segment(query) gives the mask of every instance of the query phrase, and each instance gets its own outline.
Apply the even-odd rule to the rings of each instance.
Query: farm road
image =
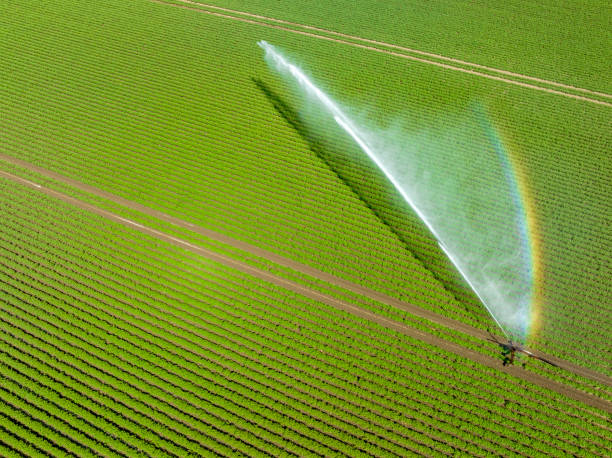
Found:
[[[455,354],[546,388],[612,414],[612,403],[605,400],[537,374],[525,370],[517,366],[502,366],[499,360],[419,330],[301,285],[239,261],[146,226],[42,185],[4,171],[0,171],[0,176],[26,186],[90,212],[99,215],[153,237],[218,262],[222,264],[325,304],[377,323],[385,327],[438,347]],[[181,226],[204,233],[209,231],[191,224],[168,216],[156,211],[62,176],[30,164],[29,169],[54,179],[61,178],[64,183],[71,185],[77,184],[80,189],[108,199],[121,205],[129,202],[131,208],[138,211],[147,210],[145,213],[151,216],[164,215],[166,221],[181,222]],[[0,154],[0,160],[24,166],[23,161]],[[298,271],[304,265],[288,260],[284,260],[290,267]],[[231,245],[239,248],[250,245],[235,240]],[[220,239],[233,240],[228,237],[217,234]],[[425,312],[432,313],[404,303],[407,306]],[[358,289],[367,290],[359,285],[352,285]],[[436,316],[440,319],[451,321],[443,317]],[[460,323],[463,329],[467,326]],[[477,330],[481,335],[484,331]]]
[[[247,12],[228,9],[189,0],[173,0],[184,4],[172,3],[166,0],[149,0],[156,3],[189,10],[214,16],[275,29],[323,40],[330,41],[363,49],[440,67],[447,70],[456,71],[501,82],[600,105],[612,107],[612,103],[592,97],[593,96],[610,99],[612,95],[539,78],[494,68],[444,56],[383,42],[372,40],[306,25],[253,14]],[[591,94],[591,97],[575,94],[569,91]],[[545,86],[552,86],[559,89],[554,89]],[[321,35],[325,33],[332,36]],[[385,48],[396,49],[394,51]]]
[[[153,217],[181,228],[189,230],[204,236],[212,240],[225,244],[279,265],[328,283],[354,293],[407,312],[415,316],[479,339],[487,341],[505,341],[502,336],[493,336],[488,332],[434,312],[387,295],[277,254],[251,244],[177,218],[113,194],[19,159],[0,153],[0,160],[32,171],[95,196],[103,198],[127,208]],[[578,375],[612,387],[612,378],[594,371],[556,357],[535,350],[531,350],[534,356],[548,360],[563,369]]]

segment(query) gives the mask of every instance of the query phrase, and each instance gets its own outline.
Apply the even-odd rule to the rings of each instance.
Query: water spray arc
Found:
[[[475,265],[470,255],[462,258],[456,238],[448,237],[450,232],[446,223],[442,223],[438,214],[431,218],[431,206],[419,204],[413,196],[416,192],[405,182],[405,178],[388,165],[391,161],[386,160],[383,149],[369,131],[365,131],[349,118],[345,111],[311,81],[300,68],[290,62],[271,45],[263,40],[257,43],[265,52],[266,61],[283,76],[292,78],[307,95],[320,106],[378,167],[433,235],[440,248],[445,254],[478,297],[488,312],[508,340],[516,339],[522,341],[527,333],[523,330],[528,326],[526,310],[528,295],[523,289],[518,289],[520,294],[515,294],[520,304],[518,310],[496,309],[494,301],[498,299],[508,302],[507,298],[491,287],[491,278],[479,271],[486,271],[484,267]],[[511,282],[517,283],[518,277]]]
[[[342,127],[355,141],[361,148],[376,164],[394,186],[401,195],[423,222],[434,236],[437,242],[440,247],[470,286],[475,292],[486,308],[491,316],[507,338],[511,338],[504,329],[486,303],[472,284],[470,280],[463,271],[453,255],[448,250],[438,234],[427,218],[407,194],[403,188],[399,185],[393,175],[388,171],[383,163],[377,158],[372,149],[362,137],[356,127],[348,123],[351,122],[337,115],[333,117],[341,128]]]

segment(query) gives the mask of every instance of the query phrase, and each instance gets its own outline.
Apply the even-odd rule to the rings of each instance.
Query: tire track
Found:
[[[268,23],[246,17],[240,17],[201,8],[210,6],[187,0],[175,0],[192,6],[182,5],[161,0],[148,0],[152,2],[164,5],[193,11],[219,17],[302,35],[314,38],[338,43],[385,54],[439,67],[448,70],[456,71],[530,89],[541,91],[603,106],[612,107],[612,103],[581,95],[574,94],[522,81],[513,80],[503,76],[492,75],[473,69],[460,67],[447,63],[434,61],[429,58],[415,56],[396,51],[376,47],[371,44],[377,43],[397,49],[401,49],[428,56],[432,54],[398,46],[338,33],[331,31],[324,32],[343,37],[335,38],[308,31],[294,29],[287,26],[293,22],[282,25]],[[527,79],[534,82],[556,86],[561,88],[570,89],[604,97],[612,97],[611,95],[541,79],[471,63],[443,56],[433,54],[436,58],[485,70],[502,74],[506,76],[512,76]],[[348,38],[363,41],[370,44],[354,43],[342,38]],[[256,16],[249,13],[235,11],[239,14],[244,14],[250,16]],[[298,25],[309,29],[322,30],[308,26]],[[272,18],[265,19],[285,23],[286,21],[277,20]]]
[[[225,12],[231,14],[236,14],[253,18],[301,28],[318,32],[325,33],[341,37],[375,45],[382,46],[441,60],[509,76],[532,81],[539,83],[590,94],[607,98],[612,98],[611,94],[591,90],[554,81],[496,68],[475,63],[438,54],[398,45],[386,42],[343,33],[327,29],[256,14],[188,0],[174,0],[179,2]]]
[[[24,168],[73,187],[81,191],[103,198],[127,208],[153,217],[181,228],[186,229],[213,240],[233,247],[276,264],[363,296],[378,302],[394,307],[418,317],[482,340],[498,343],[506,339],[456,320],[387,295],[269,251],[248,243],[169,215],[113,194],[19,159],[0,153],[0,160]],[[606,375],[536,350],[529,350],[538,358],[548,360],[560,368],[610,387],[612,387],[612,378]],[[3,176],[19,178],[25,184],[36,189],[42,190],[42,185],[0,171]],[[85,203],[71,197],[79,207]],[[128,221],[134,225],[139,224],[124,218],[123,225]],[[171,236],[159,232],[165,236]],[[302,287],[311,291],[308,287]]]
[[[4,171],[0,171],[0,176],[12,181],[39,191],[47,195],[134,229],[142,233],[208,258],[227,266],[338,309],[377,323],[382,326],[479,363],[549,389],[570,398],[612,414],[612,403],[605,400],[514,366],[501,366],[498,360],[387,318],[309,288],[226,256],[212,251],[179,238],[146,226],[42,185]],[[161,212],[148,211],[152,217]],[[195,225],[184,222],[192,229]],[[98,190],[98,194],[111,195]],[[88,188],[96,189],[86,185],[80,185]],[[58,175],[48,171],[48,174]],[[117,197],[118,201],[125,200]],[[139,204],[132,204],[142,208]],[[1,154],[0,159],[5,157]]]

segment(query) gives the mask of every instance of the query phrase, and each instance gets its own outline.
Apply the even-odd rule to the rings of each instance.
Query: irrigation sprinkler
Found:
[[[267,63],[282,76],[298,86],[302,94],[340,128],[380,170],[431,233],[437,244],[478,298],[507,341],[501,345],[505,354],[504,364],[513,364],[518,353],[541,359],[514,341],[525,342],[530,317],[529,308],[531,303],[533,274],[531,252],[527,237],[526,215],[516,192],[503,145],[481,110],[460,122],[443,136],[447,141],[438,144],[426,135],[411,137],[411,143],[400,137],[388,138],[378,130],[365,128],[351,117],[348,111],[317,86],[299,67],[293,64],[272,45],[262,40],[257,44],[264,50]],[[446,164],[456,158],[447,152],[457,150],[458,138],[477,146],[464,149],[480,151],[481,156],[465,156],[473,160],[461,162],[462,166],[453,168],[453,175],[448,175]],[[465,183],[474,182],[475,178],[485,188],[461,193]],[[490,158],[488,168],[480,165],[483,157]],[[503,221],[505,224],[482,224],[486,221]],[[477,163],[477,168],[464,166]]]

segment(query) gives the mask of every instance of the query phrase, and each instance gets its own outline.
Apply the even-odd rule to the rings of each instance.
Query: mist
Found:
[[[533,284],[532,264],[525,213],[504,145],[482,106],[476,103],[467,109],[449,114],[436,127],[416,132],[403,130],[399,127],[388,129],[372,126],[368,121],[350,113],[357,111],[342,106],[319,88],[299,67],[292,63],[276,48],[263,40],[257,44],[265,51],[266,63],[297,90],[305,106],[301,108],[306,123],[316,121],[326,125],[321,135],[347,136],[375,164],[431,233],[442,251],[482,303],[502,332],[511,340],[523,343],[528,333]]]

